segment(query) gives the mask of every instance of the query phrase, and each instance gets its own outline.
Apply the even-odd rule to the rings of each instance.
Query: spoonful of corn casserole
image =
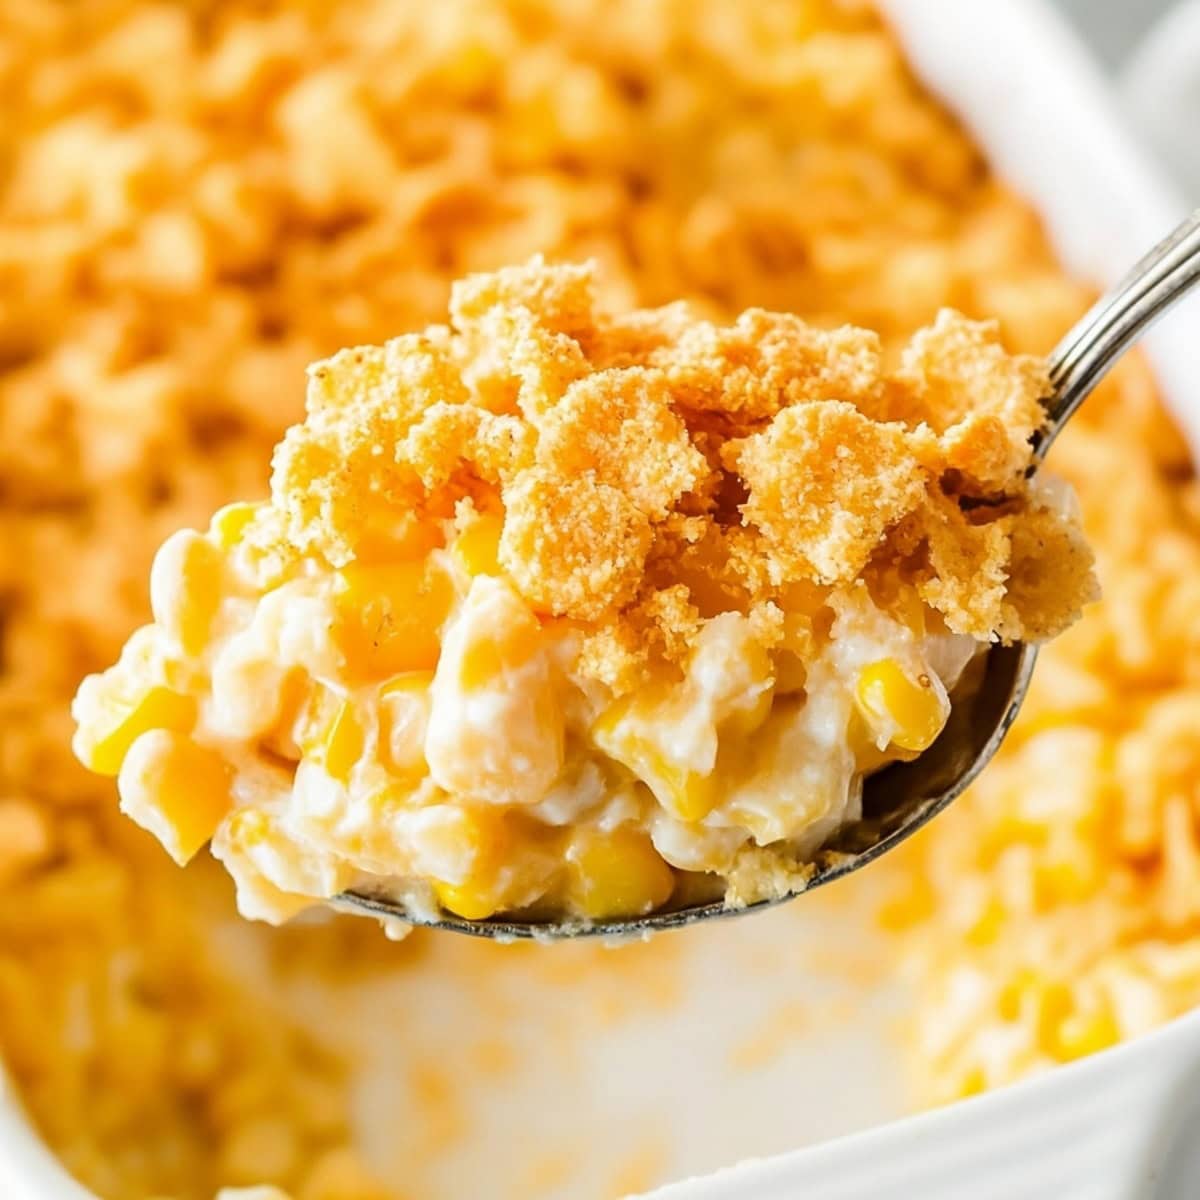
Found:
[[[682,304],[628,313],[599,305],[592,268],[534,261],[456,284],[446,325],[347,351],[310,367],[306,417],[276,448],[268,500],[223,507],[205,532],[178,531],[159,550],[150,578],[153,623],[134,633],[114,667],[84,680],[74,704],[76,753],[91,770],[117,777],[122,809],[184,864],[208,842],[235,880],[242,914],[278,923],[320,902],[390,918],[502,937],[633,933],[774,902],[868,861],[956,795],[998,745],[1032,668],[1032,646],[1063,631],[1098,590],[1069,490],[1033,469],[1046,431],[1047,363],[1004,351],[996,327],[944,311],[888,363],[873,332],[816,329],[793,316],[751,309],[731,324],[711,323]]]

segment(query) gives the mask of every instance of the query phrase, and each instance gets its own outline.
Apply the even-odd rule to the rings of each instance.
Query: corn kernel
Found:
[[[936,738],[944,725],[946,716],[942,698],[930,677],[923,674],[917,682],[912,681],[895,660],[887,659],[871,664],[863,670],[857,684],[856,699],[860,711],[870,724],[885,724],[891,731],[891,743],[903,750],[917,752],[925,750]]]
[[[656,773],[666,786],[666,806],[683,821],[697,822],[709,815],[718,804],[721,798],[714,776],[701,774],[678,767],[659,758]]]
[[[321,753],[330,729],[340,710],[342,701],[338,695],[320,684],[314,686],[296,717],[294,728],[295,741],[304,756],[314,757]]]
[[[828,611],[826,606],[830,593],[829,588],[804,580],[795,580],[783,586],[779,598],[779,604],[786,616],[802,617],[810,635],[813,620],[819,615]]]
[[[478,516],[456,539],[452,551],[455,559],[469,575],[501,575],[499,560],[499,546],[503,525],[503,516],[488,513]]]
[[[223,564],[220,552],[212,542],[191,530],[180,530],[167,539],[156,554],[150,573],[150,601],[155,620],[182,649],[186,656],[198,657],[205,648],[211,623],[220,602]]]
[[[430,671],[408,671],[399,674],[386,682],[380,689],[379,693],[381,697],[406,694],[421,694],[428,691],[433,682],[434,672]]]
[[[1000,989],[997,994],[997,1012],[1002,1019],[1009,1022],[1016,1022],[1021,1016],[1024,998],[1036,984],[1036,976],[1027,968],[1021,968]]]
[[[425,559],[431,550],[443,544],[439,524],[411,516],[397,529],[395,507],[382,497],[369,496],[363,499],[362,514],[364,529],[356,544],[356,564],[384,567],[402,562],[415,563]]]
[[[430,711],[430,689],[433,678],[433,672],[408,672],[392,678],[380,690],[380,748],[389,766],[397,771],[424,774],[427,770],[424,749]]]
[[[380,679],[410,671],[433,670],[440,654],[440,633],[454,600],[453,588],[445,572],[428,562],[404,562],[380,566],[351,565],[337,573],[336,602],[337,610],[336,637],[351,676],[362,679]]]
[[[865,718],[856,707],[850,714],[847,730],[847,743],[855,758],[856,769],[864,774],[870,774],[895,758],[885,750],[880,750],[873,733]]]
[[[775,690],[771,687],[766,687],[754,699],[750,705],[731,714],[723,724],[723,732],[727,732],[738,739],[747,739],[761,728],[770,714]]]
[[[259,503],[243,502],[235,502],[220,508],[211,519],[209,529],[210,536],[218,548],[227,552],[233,549],[240,541],[261,507]]]
[[[676,816],[685,821],[700,821],[720,803],[721,796],[713,774],[704,775],[669,761],[652,742],[625,726],[625,719],[631,707],[628,701],[618,701],[597,719],[591,730],[592,739],[605,754],[626,767],[649,787],[659,802]]]
[[[1038,906],[1048,909],[1064,903],[1078,903],[1092,896],[1108,882],[1103,875],[1086,861],[1060,860],[1056,861],[1040,861],[1033,867],[1033,895]]]
[[[1071,1061],[1098,1052],[1115,1044],[1120,1040],[1120,1031],[1114,1018],[1106,1008],[1086,1015],[1077,1013],[1066,1017],[1061,1023],[1057,1031],[1056,1040],[1057,1057],[1063,1061]]]
[[[1063,983],[1055,981],[1045,981],[1038,990],[1034,1004],[1034,1011],[1040,1045],[1052,1053],[1057,1042],[1060,1028],[1066,1019],[1070,1016],[1073,1006],[1070,989]]]
[[[982,1068],[978,1066],[973,1066],[966,1071],[959,1082],[956,1092],[956,1098],[965,1099],[983,1092],[987,1087],[987,1080]]]
[[[1070,988],[1061,982],[1049,978],[1030,968],[1020,968],[997,994],[997,1011],[1003,1019],[1010,1022],[1023,1021],[1034,1028],[1039,1046],[1048,1053],[1055,1054],[1060,1027],[1071,1015],[1073,1005]]]
[[[606,833],[587,833],[570,848],[567,857],[575,869],[571,890],[574,901],[583,915],[593,920],[601,920],[641,916],[661,907],[669,899],[674,887],[674,873],[654,848],[649,838],[638,830],[622,828]]]
[[[472,855],[466,876],[455,881],[433,880],[433,890],[440,905],[448,911],[467,920],[480,920],[492,915],[503,906],[501,867],[508,855],[512,840],[501,814],[481,809],[461,809],[459,819],[447,832],[456,840],[453,850],[456,854],[466,851]]]
[[[442,882],[434,882],[433,889],[439,905],[450,913],[468,920],[482,920],[492,915],[498,910],[499,904],[497,900],[488,889],[469,884],[455,885]]]
[[[969,946],[982,947],[995,943],[999,936],[1006,916],[1006,911],[1001,903],[994,897],[988,899],[982,910],[965,933],[964,940]]]
[[[919,638],[925,637],[927,631],[929,610],[915,590],[904,588],[900,593],[892,610],[896,617]]]
[[[461,687],[467,691],[484,687],[507,672],[516,669],[533,657],[539,646],[541,629],[533,615],[528,613],[528,620],[515,622],[498,635],[481,635],[464,648],[459,671]]]
[[[73,741],[74,751],[86,767],[102,775],[116,777],[131,746],[140,736],[153,729],[164,729],[180,732],[191,731],[197,709],[193,699],[157,685],[134,695],[122,689],[120,683],[106,676],[93,688],[81,690],[77,714],[80,723]]]
[[[285,675],[280,691],[278,714],[273,724],[261,736],[261,746],[277,756],[294,762],[303,756],[298,737],[301,727],[301,719],[306,713],[316,686],[302,669],[292,669]]]
[[[868,586],[873,601],[877,606],[902,624],[918,637],[924,637],[927,631],[929,609],[904,572],[893,566],[879,571],[872,571],[868,577]]]
[[[241,808],[230,816],[228,828],[228,838],[231,843],[241,849],[248,850],[264,843],[271,834],[270,820],[267,814],[257,809]]]
[[[881,927],[890,931],[908,930],[928,919],[937,911],[937,894],[933,885],[926,875],[915,873],[906,883],[905,890],[892,897],[880,907],[878,918]]]
[[[229,768],[216,752],[195,743],[185,734],[155,728],[139,737],[130,748],[121,767],[118,783],[122,811],[154,835],[178,864],[185,865],[209,839],[231,805]]]
[[[782,695],[802,693],[807,683],[807,661],[812,654],[814,639],[811,617],[805,613],[784,610],[783,635],[774,655],[773,668],[776,694]]]
[[[324,741],[324,768],[332,778],[344,783],[348,780],[352,769],[361,757],[364,749],[365,737],[362,724],[351,701],[347,700],[342,703],[330,726]]]

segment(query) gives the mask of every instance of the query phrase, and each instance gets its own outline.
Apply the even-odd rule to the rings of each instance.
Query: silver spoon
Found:
[[[954,703],[947,725],[932,746],[911,763],[895,763],[864,780],[863,818],[842,829],[817,856],[805,892],[860,869],[900,843],[963,793],[996,752],[1015,719],[1028,688],[1037,654],[1037,647],[1021,643],[990,648],[982,664],[982,677],[972,696]],[[1063,427],[1125,349],[1200,279],[1200,208],[1153,249],[1070,330],[1049,357],[1052,394],[1046,398],[1047,422],[1035,439],[1032,474]],[[350,890],[331,901],[338,909],[499,940],[531,939],[549,941],[581,937],[634,938],[703,921],[759,911],[792,898],[800,892],[735,908],[716,901],[656,912],[641,918],[593,923],[546,923],[498,918],[473,921],[446,914],[432,919],[410,912],[396,900]]]

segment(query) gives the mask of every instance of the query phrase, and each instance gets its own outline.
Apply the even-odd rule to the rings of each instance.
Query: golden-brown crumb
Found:
[[[847,583],[859,575],[873,554],[882,549],[889,530],[924,503],[931,480],[910,446],[911,437],[900,424],[876,424],[847,401],[818,400],[780,412],[766,429],[748,438],[727,443],[723,457],[744,481],[749,495],[741,510],[766,539],[779,578],[804,578],[823,584]],[[962,573],[937,572],[946,578],[962,578]]]
[[[623,606],[634,596],[652,540],[651,520],[627,495],[611,485],[589,476],[559,478],[544,467],[533,467],[504,495],[509,508],[500,544],[500,561],[526,599],[539,611],[594,621]]]
[[[589,623],[585,662],[604,681],[638,679],[637,660],[662,651],[677,668],[690,650],[695,611],[779,599],[782,588],[798,584],[841,585],[888,565],[910,579],[951,630],[983,639],[1050,638],[1067,626],[1096,592],[1084,541],[1024,478],[1048,385],[1041,363],[1003,351],[996,328],[945,310],[904,348],[898,371],[885,370],[875,334],[849,327],[823,333],[794,317],[749,311],[728,327],[692,316],[681,306],[614,317],[599,306],[592,266],[549,266],[539,258],[455,285],[448,326],[341,353],[311,369],[306,423],[290,431],[275,457],[272,497],[297,545],[337,566],[408,532],[408,523],[443,515],[477,492],[471,481],[494,488],[505,514],[499,559],[527,601],[544,614]],[[516,405],[500,416],[493,410],[507,370]],[[687,605],[656,603],[656,593],[681,589]],[[650,612],[661,636],[646,639],[641,632]],[[1019,564],[1022,587],[1010,592],[1006,581]],[[677,610],[683,627],[666,624]]]

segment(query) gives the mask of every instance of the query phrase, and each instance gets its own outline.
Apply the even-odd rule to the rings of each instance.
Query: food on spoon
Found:
[[[863,775],[925,751],[945,725],[963,671],[989,642],[1050,639],[1074,620],[1096,586],[1069,492],[1026,471],[1047,385],[1041,360],[1005,353],[994,328],[945,311],[887,367],[876,335],[861,329],[817,330],[793,316],[751,309],[729,326],[703,320],[683,305],[620,314],[597,307],[591,268],[534,261],[455,285],[448,325],[343,352],[310,368],[306,421],[290,430],[275,453],[270,500],[222,508],[206,532],[179,531],[161,547],[150,577],[154,623],[134,633],[116,666],[83,682],[75,703],[77,755],[93,770],[117,776],[123,809],[184,863],[208,840],[235,879],[242,913],[275,922],[348,889],[386,894],[423,917],[445,912],[474,920],[512,912],[591,922],[639,916],[703,892],[739,905],[801,887],[822,844],[858,815]]]

